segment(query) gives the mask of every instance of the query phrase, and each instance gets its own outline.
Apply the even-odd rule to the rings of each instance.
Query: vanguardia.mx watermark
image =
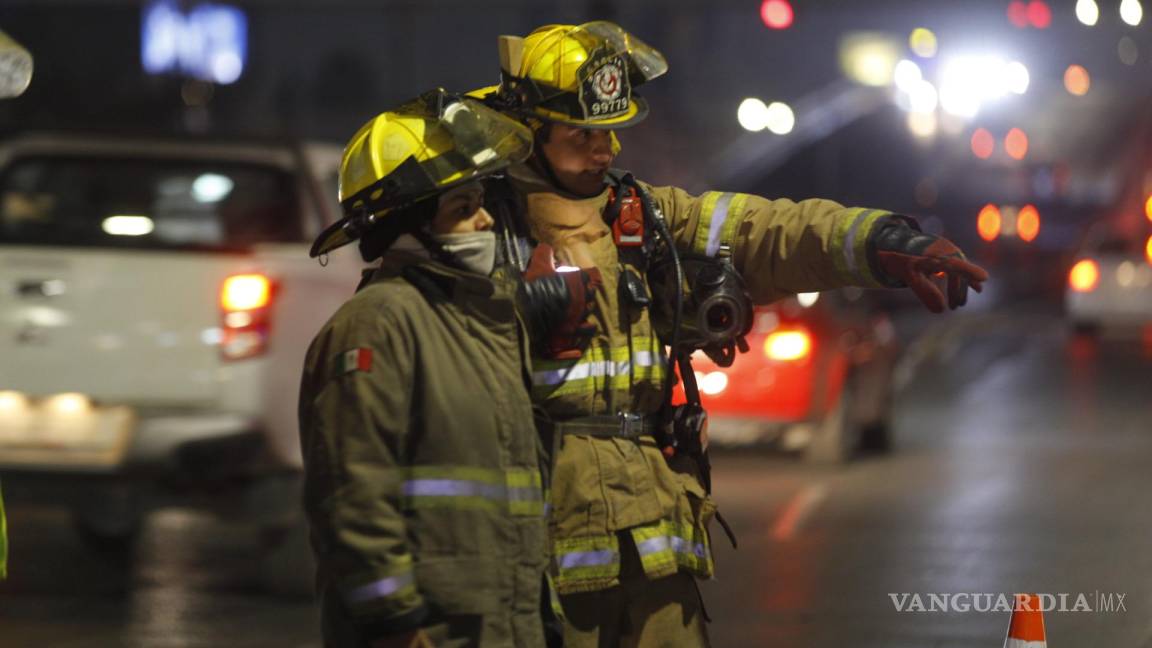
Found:
[[[1034,599],[1024,595],[988,593],[887,593],[897,612],[1011,612],[1018,607],[1027,610],[1038,610],[1042,612],[1077,612],[1118,613],[1127,611],[1125,603],[1126,593],[1096,591],[1087,593],[1039,593]]]

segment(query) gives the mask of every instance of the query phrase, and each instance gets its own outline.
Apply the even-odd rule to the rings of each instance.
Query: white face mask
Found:
[[[473,272],[486,276],[491,275],[495,265],[496,242],[495,231],[477,231],[476,232],[441,234],[434,234],[433,238],[458,260],[464,267]]]

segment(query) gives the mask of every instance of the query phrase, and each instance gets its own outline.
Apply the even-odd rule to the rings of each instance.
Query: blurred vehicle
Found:
[[[1102,328],[1140,327],[1152,322],[1152,257],[1147,259],[1144,240],[1119,235],[1113,232],[1096,231],[1090,234],[1075,256],[1069,272],[1065,292],[1066,315],[1074,331],[1086,334],[1098,333]]]
[[[730,368],[719,367],[698,351],[692,359],[703,403],[709,415],[709,440],[716,446],[748,445],[773,443],[788,451],[803,451],[805,458],[816,463],[838,463],[846,461],[860,448],[885,452],[890,446],[888,424],[898,346],[891,321],[871,292],[854,287],[820,293],[804,293],[755,310],[753,329],[747,337],[749,352],[738,355]]]
[[[308,341],[357,284],[359,263],[351,252],[333,257],[327,270],[308,257],[308,242],[338,214],[334,185],[342,150],[326,144],[247,143],[43,135],[20,136],[0,146],[0,421],[0,466],[8,492],[25,483],[24,492],[71,504],[80,536],[101,547],[122,547],[132,542],[145,511],[172,501],[223,503],[229,512],[272,526],[289,524],[298,509],[298,477],[301,465],[296,419],[298,381]]]

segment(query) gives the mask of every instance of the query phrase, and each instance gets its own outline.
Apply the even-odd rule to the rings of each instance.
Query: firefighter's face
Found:
[[[450,234],[467,233],[491,230],[495,221],[482,206],[484,195],[483,186],[478,182],[473,182],[449,190],[440,196],[436,214],[432,221],[431,230],[433,234]]]
[[[549,135],[541,147],[543,154],[563,189],[580,196],[595,196],[603,190],[605,174],[611,165],[613,157],[610,131],[601,129],[588,129],[556,123],[551,125]]]

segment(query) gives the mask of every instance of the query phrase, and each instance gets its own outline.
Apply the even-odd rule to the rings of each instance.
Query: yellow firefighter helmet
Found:
[[[339,174],[339,197],[345,216],[320,234],[309,253],[315,257],[357,240],[369,229],[383,221],[396,209],[439,194],[452,187],[496,173],[513,163],[522,161],[531,153],[532,133],[527,127],[473,99],[450,94],[437,88],[369,121],[354,135],[345,148]]]
[[[537,29],[524,38],[501,37],[502,82],[499,88],[499,105],[545,120],[587,128],[615,129],[639,123],[648,113],[647,102],[632,93],[633,88],[667,72],[667,62],[661,54],[614,23],[602,20],[578,25],[549,25]]]

